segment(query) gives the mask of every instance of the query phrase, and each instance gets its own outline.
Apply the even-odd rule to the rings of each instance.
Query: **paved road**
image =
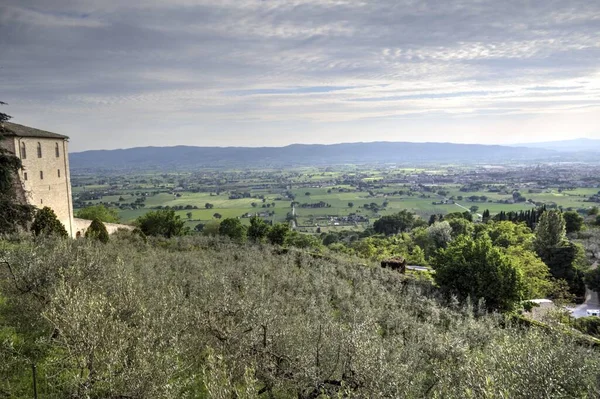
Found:
[[[586,311],[589,309],[600,309],[600,303],[598,293],[590,290],[586,286],[586,297],[584,303],[573,308],[569,308],[571,311],[571,315],[576,318],[584,317],[588,316]],[[594,269],[598,266],[598,262],[595,262],[591,268]]]
[[[586,299],[584,303],[574,308],[570,308],[572,316],[576,318],[584,317],[588,316],[587,311],[589,309],[600,309],[600,304],[597,292],[592,291],[586,288]]]
[[[455,205],[470,212],[470,209],[458,203],[454,202]],[[480,218],[484,217],[481,215],[483,214],[476,213],[476,215]]]
[[[297,226],[296,224],[296,220],[294,219],[291,220],[292,224],[291,228],[292,230],[296,230]],[[295,209],[295,205],[292,205],[292,214],[295,218],[296,214]]]

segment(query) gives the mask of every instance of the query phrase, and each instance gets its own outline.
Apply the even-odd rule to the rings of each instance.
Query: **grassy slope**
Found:
[[[35,344],[26,340],[20,346],[40,345],[37,359],[39,384],[46,397],[75,397],[83,388],[89,397],[232,397],[235,389],[242,390],[248,398],[258,397],[257,391],[266,387],[275,398],[312,397],[322,389],[333,397],[339,393],[355,397],[452,398],[507,397],[516,398],[570,397],[591,398],[598,394],[597,370],[600,365],[600,355],[589,348],[575,344],[571,338],[550,332],[507,325],[500,316],[473,313],[473,309],[444,305],[428,282],[408,280],[400,274],[371,265],[361,266],[356,259],[325,259],[294,251],[282,253],[273,247],[243,246],[206,238],[191,237],[149,244],[114,237],[107,246],[91,245],[84,240],[74,242],[0,243],[0,255],[12,264],[19,280],[38,281],[29,294],[20,293],[9,280],[1,280],[0,291],[8,299],[0,310],[0,326],[11,326],[18,334],[36,324],[42,333]],[[28,377],[29,362],[19,362],[15,353],[0,351],[0,365]],[[1,380],[0,387],[16,397],[31,396],[29,385],[7,387]],[[33,294],[45,297],[40,303]]]

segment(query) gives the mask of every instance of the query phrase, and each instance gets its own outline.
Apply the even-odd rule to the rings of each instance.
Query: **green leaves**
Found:
[[[460,236],[445,249],[440,249],[432,261],[436,272],[434,278],[437,284],[442,288],[463,298],[469,297],[476,301],[480,298],[485,299],[487,307],[492,310],[509,310],[513,308],[516,302],[522,299],[522,275],[510,258],[503,254],[500,249],[493,247],[490,239],[486,236],[474,239],[467,236]]]
[[[175,211],[163,209],[161,210],[151,211],[140,217],[136,220],[136,224],[145,235],[150,236],[160,236],[168,238],[187,234],[190,230],[185,227],[185,221],[181,220],[179,216],[175,214]]]
[[[94,219],[88,228],[85,233],[85,237],[98,240],[101,242],[106,243],[109,241],[109,235],[105,225],[98,219]]]
[[[31,226],[31,229],[34,234],[38,236],[41,235],[49,236],[54,235],[60,237],[67,238],[68,234],[64,226],[58,219],[56,215],[52,209],[48,207],[44,207],[36,213],[34,220]]]
[[[78,211],[76,216],[79,218],[91,220],[97,219],[102,222],[107,223],[118,223],[119,219],[117,210],[113,208],[108,208],[102,204],[97,204],[99,205],[90,206],[82,209]]]
[[[432,398],[495,397],[525,398],[548,397],[593,397],[600,387],[596,378],[600,355],[560,335],[512,326],[501,315],[475,311],[471,305],[445,304],[428,281],[405,276],[377,267],[361,266],[353,259],[318,257],[303,251],[274,251],[270,246],[244,245],[213,237],[192,236],[152,239],[145,245],[114,236],[103,246],[92,240],[60,240],[41,237],[34,241],[0,242],[0,258],[10,263],[16,279],[0,279],[0,291],[6,299],[0,306],[0,338],[37,349],[38,381],[46,397],[102,397],[165,398],[228,397],[253,398],[258,396],[291,397],[373,397]],[[469,272],[465,285],[476,285],[486,296],[506,290],[519,267],[502,248],[494,248],[489,238],[460,236],[439,253],[441,258],[456,261],[455,272]],[[0,371],[9,377],[0,379],[0,391],[10,397],[29,397],[30,366],[0,348]],[[404,235],[386,238],[391,246],[409,240]],[[457,267],[470,261],[477,268],[463,270]]]
[[[246,228],[242,225],[240,220],[236,218],[226,218],[220,223],[219,230],[219,234],[230,238],[237,241],[244,241],[246,238]]]

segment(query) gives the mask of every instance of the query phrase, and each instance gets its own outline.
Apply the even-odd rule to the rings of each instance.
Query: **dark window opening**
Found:
[[[43,171],[40,171],[40,179],[43,180],[44,178]]]
[[[26,157],[26,145],[25,143],[21,143],[21,157],[22,159],[26,159],[27,155]]]
[[[27,181],[28,179],[28,177],[27,172],[24,172],[23,177],[24,175],[24,180]]]
[[[58,158],[60,155],[59,150],[59,146],[57,142],[55,145],[55,156]]]
[[[61,177],[61,173],[60,169],[57,170],[58,174],[59,179]]]
[[[37,144],[37,152],[38,158],[41,158],[42,156],[42,149],[41,144],[39,141]]]

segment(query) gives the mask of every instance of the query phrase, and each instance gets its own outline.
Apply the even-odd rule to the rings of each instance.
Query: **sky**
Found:
[[[581,137],[600,138],[600,0],[168,0],[0,0],[0,100],[9,104],[1,109],[12,116],[14,122],[70,136],[70,151],[172,145],[225,146],[279,146],[295,143],[327,143],[381,141],[444,142],[502,144],[568,139]]]

